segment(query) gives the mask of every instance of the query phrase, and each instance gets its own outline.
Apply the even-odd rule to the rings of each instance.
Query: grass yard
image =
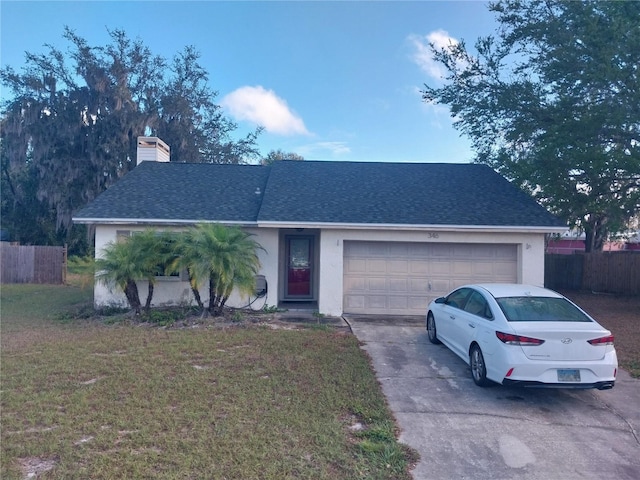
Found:
[[[3,285],[1,291],[1,478],[85,479],[142,478],[280,479],[295,478],[334,479],[409,479],[408,469],[416,454],[395,441],[396,427],[368,361],[354,336],[334,330],[314,328],[281,331],[254,325],[229,328],[168,329],[123,323],[113,324],[72,318],[91,302],[91,289],[71,286]]]

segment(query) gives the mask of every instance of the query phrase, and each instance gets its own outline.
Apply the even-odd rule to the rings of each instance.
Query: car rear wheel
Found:
[[[472,377],[475,384],[479,386],[484,387],[488,386],[491,382],[487,379],[486,374],[486,366],[482,352],[478,345],[472,345],[470,352],[470,365]]]
[[[437,337],[436,327],[435,320],[433,315],[430,311],[427,316],[427,320],[426,327],[428,335],[429,341],[434,344],[439,344],[440,342]]]

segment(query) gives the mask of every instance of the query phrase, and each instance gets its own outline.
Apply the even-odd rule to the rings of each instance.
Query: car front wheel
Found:
[[[475,384],[479,386],[484,387],[488,386],[491,382],[487,379],[486,374],[486,366],[482,352],[478,345],[473,345],[470,351],[470,365],[472,377]]]
[[[430,342],[434,344],[439,344],[440,342],[437,337],[436,326],[434,317],[432,313],[433,312],[429,312],[427,316],[427,321],[426,326],[428,337]]]

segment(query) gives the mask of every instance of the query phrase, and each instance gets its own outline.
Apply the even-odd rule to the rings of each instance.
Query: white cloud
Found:
[[[451,112],[449,107],[441,104],[437,104],[432,102],[425,102],[425,107],[435,115],[444,116],[451,119]]]
[[[429,118],[430,126],[439,129],[443,129],[451,127],[452,121],[451,112],[449,106],[432,101],[423,101],[421,89],[415,86],[411,86],[406,89],[408,94],[416,97],[421,100],[421,109]]]
[[[351,150],[347,143],[343,141],[324,141],[300,146],[295,150],[297,152],[309,160],[333,158],[343,155],[351,153]]]
[[[350,153],[351,151],[350,147],[348,146],[346,142],[336,141],[328,141],[324,142],[319,142],[315,144],[315,148],[323,150],[328,151],[333,155],[340,155]]]
[[[434,59],[431,51],[430,44],[433,44],[437,49],[448,48],[459,43],[458,40],[451,36],[444,30],[436,30],[425,36],[415,35],[411,35],[407,38],[414,50],[411,59],[428,75],[436,80],[441,81],[446,77],[446,70],[438,63]]]
[[[280,135],[294,135],[299,134],[306,135],[310,134],[306,128],[302,119],[290,109],[285,100],[277,96],[273,90],[268,90],[261,86],[245,86],[237,89],[224,97],[221,102],[221,106],[227,110],[235,119],[249,121],[264,127],[267,132]]]

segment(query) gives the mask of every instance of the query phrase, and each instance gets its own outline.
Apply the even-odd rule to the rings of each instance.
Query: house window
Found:
[[[186,271],[174,272],[168,274],[165,273],[169,262],[173,261],[174,257],[167,262],[167,264],[159,262],[156,266],[156,271],[155,276],[159,279],[164,279],[181,280],[184,278],[188,278]],[[171,249],[176,240],[176,235],[172,233],[167,240],[167,245],[165,245],[167,249]]]
[[[173,280],[188,281],[188,274],[185,268],[179,272],[173,272],[169,274],[165,274],[167,265],[163,263],[157,263],[155,270],[155,277],[159,280]],[[120,243],[124,241],[133,235],[143,233],[139,230],[130,231],[132,230],[116,230],[116,242]],[[173,240],[169,240],[169,242],[173,243]]]
[[[131,236],[132,232],[129,230],[117,230],[116,233],[116,241],[117,243],[121,243]]]

